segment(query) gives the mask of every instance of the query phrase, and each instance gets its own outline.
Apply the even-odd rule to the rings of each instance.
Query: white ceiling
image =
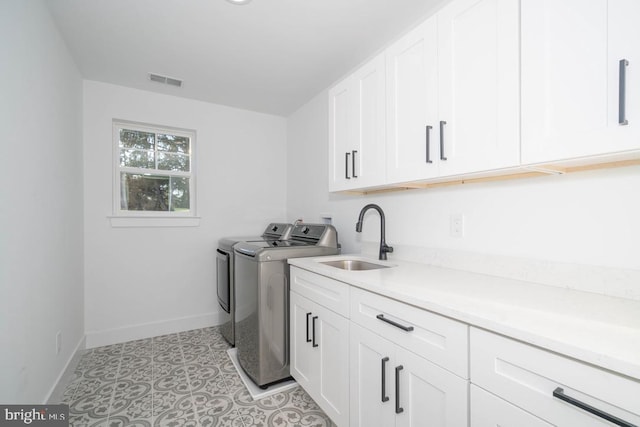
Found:
[[[72,53],[84,78],[284,116],[288,116],[315,95],[379,50],[391,40],[435,10],[444,0],[254,0],[247,5],[237,6],[223,0],[46,0],[52,15]],[[149,81],[146,75],[151,72],[185,80],[182,89]]]

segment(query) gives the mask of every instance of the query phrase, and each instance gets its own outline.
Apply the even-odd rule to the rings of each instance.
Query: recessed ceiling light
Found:
[[[229,2],[236,5],[243,5],[247,4],[252,0],[226,0]]]

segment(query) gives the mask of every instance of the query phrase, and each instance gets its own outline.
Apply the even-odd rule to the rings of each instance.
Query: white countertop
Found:
[[[640,301],[613,297],[550,286],[402,261],[382,261],[357,255],[340,255],[320,258],[298,258],[288,260],[291,265],[335,279],[366,290],[482,328],[502,334],[640,380]],[[341,259],[356,259],[394,266],[390,268],[361,271],[349,271],[321,264],[320,262]]]

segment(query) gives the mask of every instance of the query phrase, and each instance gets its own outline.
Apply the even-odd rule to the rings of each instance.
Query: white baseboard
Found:
[[[222,316],[218,313],[204,314],[160,321],[128,326],[126,327],[97,331],[86,331],[86,348],[92,348],[119,343],[162,335],[168,334],[218,325],[222,323]]]
[[[63,369],[61,371],[52,387],[48,393],[43,403],[44,404],[58,404],[63,396],[65,389],[68,384],[70,379],[72,379],[75,371],[85,347],[86,338],[84,335],[79,341],[69,358]]]

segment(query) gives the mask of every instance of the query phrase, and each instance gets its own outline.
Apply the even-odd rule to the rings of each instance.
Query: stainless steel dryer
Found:
[[[270,240],[285,240],[289,239],[292,228],[292,224],[282,223],[270,223],[261,236],[231,237],[223,238],[219,240],[216,255],[216,268],[217,296],[218,302],[223,311],[223,322],[221,325],[221,332],[225,339],[233,346],[235,345],[235,292],[234,269],[234,256],[233,247],[236,243],[244,241],[256,242]]]
[[[286,259],[301,257],[332,255],[340,253],[336,230],[333,226],[322,224],[299,224],[294,226],[289,240],[254,242],[240,242],[234,245],[235,260],[236,312],[236,345],[239,363],[243,369],[259,387],[263,387],[289,377],[289,266]]]

